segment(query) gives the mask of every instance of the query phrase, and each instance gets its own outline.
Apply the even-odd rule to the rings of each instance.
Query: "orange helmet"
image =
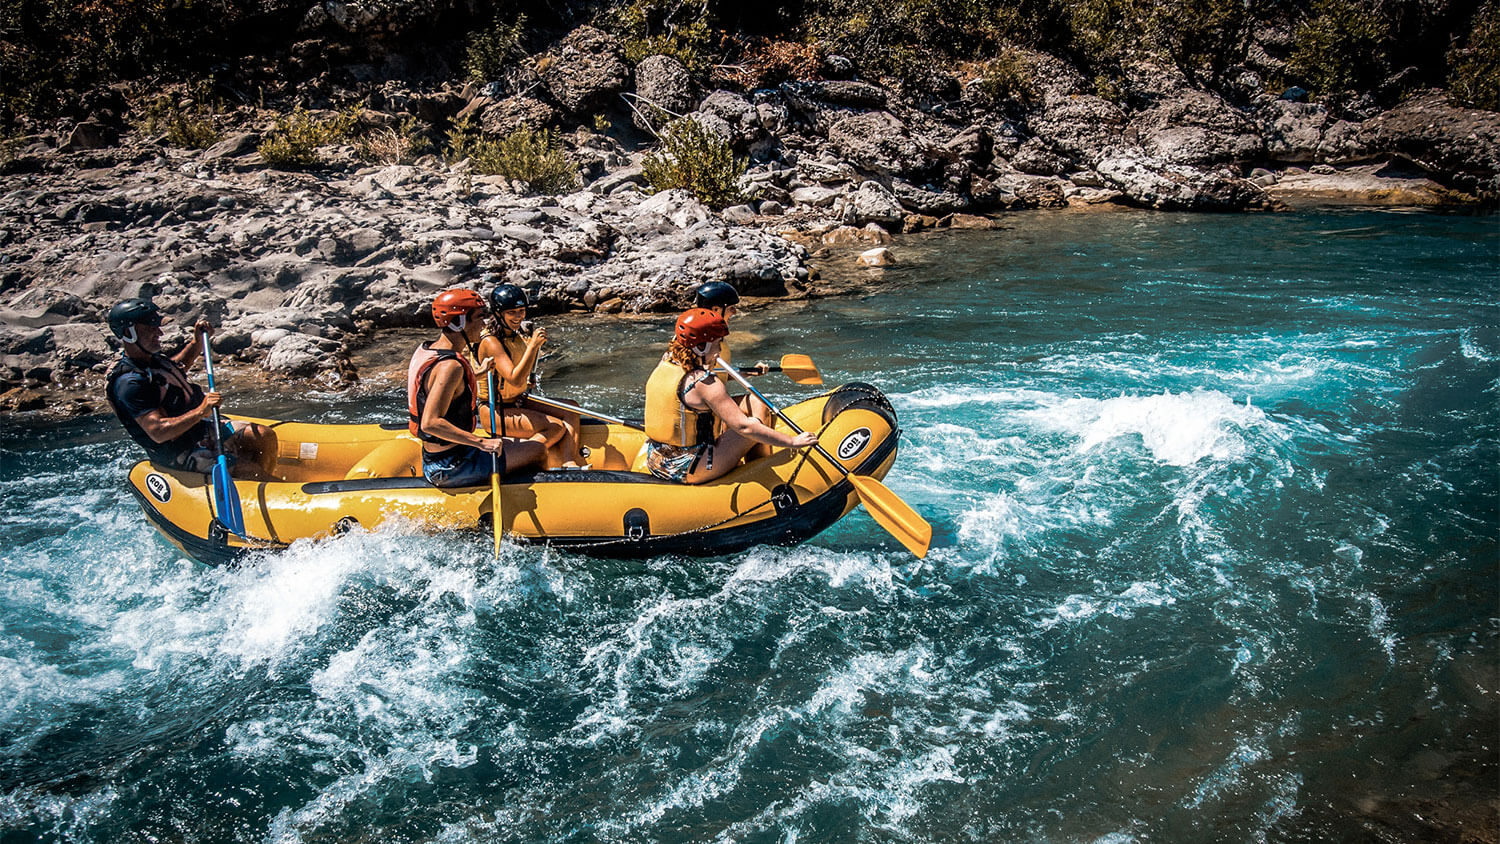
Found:
[[[475,291],[464,289],[445,290],[437,295],[432,306],[432,314],[435,322],[439,328],[461,331],[464,325],[464,320],[469,314],[484,310],[485,304],[482,298]]]
[[[702,308],[694,308],[683,313],[676,322],[675,335],[677,339],[689,346],[697,347],[726,337],[729,332],[724,319],[712,311]]]

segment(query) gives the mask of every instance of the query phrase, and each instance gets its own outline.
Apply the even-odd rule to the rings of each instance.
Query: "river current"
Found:
[[[892,246],[903,264],[890,270],[825,269],[832,278],[870,284],[862,294],[751,307],[734,323],[738,361],[806,352],[832,383],[861,380],[883,388],[901,416],[903,449],[885,484],[935,525],[932,553],[918,562],[860,510],[807,544],[715,558],[601,562],[541,548],[507,547],[496,561],[485,536],[436,536],[405,528],[351,534],[217,569],[187,559],[147,524],[123,482],[138,453],[111,418],[0,430],[0,842],[1033,842],[1481,840],[1499,835],[1493,803],[1500,764],[1500,234],[1495,218],[1386,211],[1304,211],[1271,215],[1033,212],[1009,217],[1003,230],[909,236]],[[668,322],[653,320],[556,320],[548,390],[630,417]],[[224,382],[230,411],[333,420],[401,419],[395,383],[351,397],[238,395]],[[769,375],[760,385],[784,402],[809,391]]]

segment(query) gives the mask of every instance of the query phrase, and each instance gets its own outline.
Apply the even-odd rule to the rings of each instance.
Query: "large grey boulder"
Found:
[[[1338,163],[1359,160],[1369,156],[1368,143],[1362,136],[1359,124],[1334,118],[1322,104],[1300,102],[1278,99],[1265,104],[1258,110],[1256,117],[1265,146],[1266,157],[1272,161],[1293,164],[1305,164],[1311,162]]]
[[[744,97],[729,91],[717,90],[708,95],[698,106],[699,115],[709,115],[721,121],[731,130],[731,142],[742,145],[754,140],[762,134],[759,113],[753,104]]]
[[[1361,133],[1371,147],[1377,150],[1407,157],[1429,172],[1438,181],[1471,191],[1492,200],[1500,196],[1500,113],[1460,107],[1452,104],[1442,92],[1434,91],[1410,100],[1365,122]]]
[[[1128,131],[1135,133],[1147,153],[1173,164],[1206,165],[1255,161],[1264,156],[1265,144],[1255,124],[1244,114],[1219,97],[1204,91],[1185,90],[1138,115],[1131,122]]]
[[[663,55],[652,55],[641,60],[635,68],[635,82],[636,94],[640,99],[633,120],[639,128],[655,131],[674,116],[682,116],[694,110],[699,94],[693,77],[677,58]],[[658,114],[656,110],[660,110],[666,114]]]
[[[623,47],[615,37],[591,26],[583,26],[569,33],[548,57],[549,62],[542,74],[543,84],[562,108],[573,114],[581,114],[594,107],[606,104],[614,96],[625,90],[630,78],[630,69],[625,60]]]
[[[1249,208],[1270,207],[1273,203],[1259,186],[1226,171],[1203,171],[1162,161],[1133,148],[1113,148],[1105,151],[1096,165],[1096,171],[1110,187],[1118,190],[1133,204],[1163,210],[1243,210]]]
[[[906,124],[888,112],[868,112],[848,115],[834,123],[829,129],[828,139],[840,156],[868,172],[892,176],[912,175],[930,168],[932,163],[927,150],[908,130]]]
[[[545,128],[556,121],[558,114],[553,106],[536,98],[523,96],[513,96],[485,106],[481,112],[481,126],[484,132],[491,135],[504,136],[522,127],[534,130]]]
[[[262,362],[262,367],[270,372],[303,377],[311,376],[321,371],[336,368],[332,357],[339,351],[339,343],[300,333],[288,333],[278,338]]]
[[[905,214],[902,205],[892,193],[876,181],[865,181],[855,191],[844,198],[841,218],[845,225],[862,226],[872,222],[888,227],[895,226],[901,222]]]
[[[1050,101],[1041,114],[1029,120],[1029,128],[1050,150],[1081,165],[1090,164],[1102,154],[1103,150],[1120,142],[1128,122],[1126,114],[1115,104],[1094,95],[1077,95],[1056,98]]]

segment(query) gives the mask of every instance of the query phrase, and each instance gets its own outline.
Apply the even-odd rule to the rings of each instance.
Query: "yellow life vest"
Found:
[[[527,346],[527,339],[518,335],[498,338],[510,359],[513,366],[519,361]],[[496,374],[496,379],[501,383],[501,402],[512,402],[524,395],[536,383],[533,364],[533,375],[528,379],[526,387],[514,388],[507,384]],[[479,384],[479,403],[487,403],[489,398],[488,377]],[[481,344],[485,338],[496,336],[486,328],[481,335]],[[477,360],[473,365],[478,366]]]
[[[720,346],[719,357],[727,364],[732,365],[732,354],[726,337],[720,341]],[[732,380],[727,372],[720,371],[716,373],[719,379],[727,384]]]
[[[711,411],[698,412],[688,407],[682,401],[683,383],[688,374],[683,368],[664,358],[648,378],[646,387],[644,428],[648,437],[655,442],[686,447],[713,440],[713,426],[716,418]]]

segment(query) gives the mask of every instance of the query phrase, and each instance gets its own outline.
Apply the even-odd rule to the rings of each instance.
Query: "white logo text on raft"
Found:
[[[145,486],[153,498],[162,503],[170,502],[171,494],[170,484],[164,476],[154,473],[149,473],[145,479]]]
[[[861,427],[847,434],[840,443],[837,449],[837,455],[842,460],[850,460],[862,452],[871,440],[871,434],[868,428]]]

